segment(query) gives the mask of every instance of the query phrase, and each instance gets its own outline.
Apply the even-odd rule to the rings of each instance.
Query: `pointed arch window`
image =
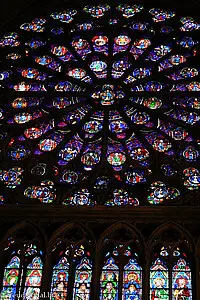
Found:
[[[100,299],[104,300],[105,299],[109,299],[116,300],[118,299],[118,293],[119,273],[119,268],[116,261],[111,257],[108,259],[107,259],[102,269],[101,280],[100,287],[101,285],[101,295]]]
[[[42,271],[43,265],[42,261],[40,257],[34,257],[31,262],[27,267],[25,284],[24,293],[24,299],[39,299],[41,283],[42,281]]]
[[[8,240],[8,247],[4,248],[5,254],[2,260],[6,262],[4,267],[3,280],[2,288],[0,294],[0,298],[3,299],[15,300],[17,297],[26,300],[32,299],[39,300],[42,278],[43,263],[42,260],[43,253],[39,249],[38,245],[31,243],[26,243],[22,245],[17,241],[10,238]]]
[[[66,243],[59,241],[53,250],[53,260],[56,262],[53,267],[53,273],[51,287],[50,299],[53,300],[71,299],[75,300],[80,299],[88,300],[91,299],[91,287],[93,268],[93,262],[91,256],[90,248],[87,243],[83,242],[73,243],[66,245]]]
[[[192,288],[191,269],[186,260],[182,258],[179,258],[177,262],[173,267],[172,272],[172,285],[174,298],[181,299],[186,300],[184,299],[191,300],[192,298]]]
[[[141,298],[142,292],[142,268],[138,263],[138,261],[134,258],[130,258],[128,262],[124,267],[123,278],[123,290],[122,295],[123,295],[122,299],[124,300],[133,299],[139,300],[143,298]]]
[[[91,260],[90,260],[86,257],[84,257],[81,261],[76,267],[75,277],[74,286],[73,296],[73,300],[81,299],[85,300],[89,300],[90,298],[91,283],[92,275],[92,267]]]
[[[53,270],[52,282],[51,287],[51,298],[52,300],[56,299],[56,296],[59,299],[66,299],[67,295],[67,291],[69,272],[69,263],[66,257],[62,257],[54,267]]]
[[[150,292],[152,300],[160,299],[164,299],[168,300],[169,298],[169,275],[168,268],[165,262],[165,261],[160,258],[157,258],[152,265],[150,269],[150,284],[151,292]]]
[[[100,300],[127,300],[131,299],[142,300],[143,277],[142,250],[141,244],[138,239],[136,234],[128,228],[120,228],[104,239],[104,244],[102,249],[103,257],[100,278]]]
[[[104,265],[103,265],[101,274],[100,283],[100,300],[116,300],[121,299],[126,300],[134,298],[138,300],[142,299],[142,268],[138,262],[138,257],[137,253],[134,253],[131,246],[124,245],[120,245],[115,247],[111,254],[109,251],[106,256]]]
[[[4,272],[3,281],[3,288],[0,295],[1,295],[0,297],[3,299],[7,297],[10,299],[14,299],[14,298],[16,294],[17,285],[19,278],[20,260],[18,256],[13,256],[5,268]]]
[[[150,299],[153,300],[161,299],[172,300],[192,300],[192,276],[191,267],[192,261],[191,259],[185,250],[183,245],[178,247],[176,246],[169,245],[167,246],[158,247],[161,249],[156,253],[150,268]]]

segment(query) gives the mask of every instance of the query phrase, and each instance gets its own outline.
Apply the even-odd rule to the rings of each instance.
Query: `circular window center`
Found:
[[[106,106],[113,105],[115,102],[117,100],[124,97],[125,95],[121,87],[117,87],[113,85],[109,84],[106,84],[101,87],[98,86],[96,91],[91,94],[91,97],[96,100],[95,103],[98,103],[104,106]]]

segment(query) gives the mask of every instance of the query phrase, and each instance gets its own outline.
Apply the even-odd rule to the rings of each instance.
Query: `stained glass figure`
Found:
[[[82,190],[78,190],[71,196],[70,196],[65,199],[64,198],[63,204],[65,205],[82,206],[92,206],[94,205],[94,201],[92,201],[91,196],[88,190],[86,189],[80,189]]]
[[[94,36],[92,39],[93,46],[95,51],[97,52],[101,52],[105,54],[106,55],[108,55],[108,42],[109,40],[107,36],[101,35],[96,35],[98,36]]]
[[[109,200],[104,204],[107,206],[127,206],[125,205],[132,206],[138,206],[139,204],[139,200],[136,198],[131,198],[127,192],[123,190],[117,189],[113,191],[113,198]]]
[[[83,10],[87,13],[88,13],[94,18],[100,18],[104,16],[105,12],[109,11],[110,10],[110,6],[106,4],[101,4],[99,5],[94,6],[90,5],[85,6]]]
[[[118,10],[122,12],[123,17],[127,18],[131,18],[132,17],[136,14],[143,10],[145,8],[141,5],[131,5],[125,4],[121,4],[117,7],[117,11]]]
[[[4,252],[11,253],[11,259],[7,266],[5,266],[4,272],[3,283],[3,287],[0,293],[0,297],[3,299],[7,299],[14,300],[19,296],[25,300],[39,299],[40,290],[42,275],[42,271],[43,265],[41,259],[38,255],[43,255],[42,251],[38,249],[37,245],[33,243],[27,243],[23,245],[19,248],[15,239],[11,235],[7,240],[6,248],[4,248]]]
[[[171,187],[167,188],[167,187],[163,182],[159,181],[158,181],[151,184],[150,189],[151,193],[147,196],[149,197],[147,198],[150,204],[159,204],[166,200],[172,200],[178,197],[180,194],[179,190],[178,190],[175,188]]]
[[[180,258],[177,262],[177,264],[173,267],[172,276],[172,285],[173,293],[172,291],[173,297],[173,299],[187,300],[191,300],[192,298],[192,285],[191,274],[191,270],[189,266],[184,259]]]
[[[0,296],[1,299],[5,299],[14,300],[16,296],[17,290],[17,284],[20,279],[19,275],[20,261],[19,257],[15,256],[14,256],[5,268],[4,273],[3,282],[3,286]]]
[[[114,206],[131,205],[133,210],[136,205],[170,205],[174,202],[183,203],[189,199],[185,192],[192,192],[200,188],[200,177],[199,173],[200,161],[198,135],[200,120],[199,111],[200,107],[199,54],[199,38],[200,22],[191,17],[180,16],[176,12],[157,7],[149,8],[139,4],[130,4],[119,3],[111,5],[103,4],[87,5],[78,9],[69,8],[23,22],[15,31],[6,33],[0,37],[0,51],[5,63],[0,71],[0,88],[1,94],[0,117],[1,130],[0,135],[1,159],[0,184],[4,185],[5,195],[3,203],[7,203],[12,191],[12,197],[31,203],[73,205],[78,206],[101,204]],[[142,186],[143,193],[138,193],[138,186]],[[57,198],[57,191],[64,196]],[[95,197],[100,190],[102,197]]]
[[[39,300],[41,282],[42,280],[42,272],[43,264],[40,257],[34,257],[32,261],[27,267],[26,277],[24,293],[24,299],[29,300],[34,299]]]
[[[123,295],[122,299],[125,300],[133,299],[137,300],[141,300],[142,298],[142,269],[139,265],[135,259],[130,259],[127,265],[126,264],[124,268],[123,279],[123,286],[122,295]]]
[[[66,299],[67,295],[68,282],[69,272],[69,264],[66,257],[62,257],[57,264],[53,267],[53,271],[51,289],[51,298],[52,300],[61,299]]]
[[[118,298],[118,287],[119,273],[119,269],[115,261],[111,256],[105,263],[102,269],[101,277],[100,282],[100,299],[103,300],[117,300]]]
[[[153,300],[160,299],[165,300],[169,300],[169,272],[167,267],[164,261],[162,261],[159,257],[152,265],[150,269],[150,299]]]
[[[91,299],[90,294],[91,285],[92,273],[92,265],[90,261],[86,258],[83,258],[79,265],[77,265],[75,275],[74,289],[73,296],[73,300],[87,300]]]
[[[5,185],[9,188],[14,189],[19,185],[21,184],[22,178],[22,173],[25,171],[21,168],[12,168],[6,171],[0,170],[0,180],[4,182]]]
[[[198,169],[192,168],[186,168],[183,172],[185,181],[184,182],[185,187],[190,190],[195,190],[199,188],[200,184],[200,174]]]
[[[25,190],[24,195],[28,198],[33,199],[37,199],[44,203],[52,203],[54,199],[55,201],[56,196],[53,182],[46,180],[48,181],[42,181],[40,186],[33,186],[29,187]]]
[[[51,16],[53,19],[58,20],[61,22],[65,23],[69,23],[73,21],[73,17],[77,14],[77,11],[74,9],[69,9],[67,10],[66,10],[62,12],[57,13],[57,12],[52,13]]]
[[[157,8],[154,8],[150,9],[149,13],[154,17],[152,18],[154,22],[162,22],[175,16],[175,13],[171,11],[167,11]]]

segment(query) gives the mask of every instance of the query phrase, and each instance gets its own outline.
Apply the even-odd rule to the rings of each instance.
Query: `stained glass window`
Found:
[[[27,266],[27,270],[26,277],[24,295],[24,299],[39,299],[41,282],[42,278],[42,272],[43,264],[40,257],[34,257],[31,263]]]
[[[153,300],[157,298],[160,299],[164,299],[168,300],[169,298],[169,279],[168,268],[163,260],[159,259],[157,259],[151,267],[150,272],[150,286],[151,290],[150,291],[151,299]]]
[[[20,295],[20,297],[27,300],[32,299],[39,299],[41,283],[42,279],[42,274],[43,264],[41,259],[42,253],[35,244],[25,244],[20,248],[17,247],[18,243],[14,239],[10,237],[8,240],[8,246],[4,250],[6,254],[6,257],[12,257],[8,263],[5,267],[4,271],[2,289],[0,293],[0,299],[6,299],[13,300]]]
[[[130,259],[127,265],[126,264],[124,268],[123,279],[123,300],[134,299],[141,300],[142,298],[142,269],[141,267],[136,260],[137,259]]]
[[[156,258],[150,268],[150,299],[155,300],[155,299],[178,300],[176,299],[185,300],[192,300],[192,287],[191,268],[189,259],[187,254],[178,247],[170,247],[172,246],[165,247],[163,246],[160,251],[159,255],[155,253]]]
[[[88,300],[91,299],[90,294],[91,289],[92,269],[92,265],[88,259],[87,258],[83,258],[80,263],[81,264],[77,265],[75,275],[75,280],[73,298],[74,300],[79,299],[84,299]]]
[[[17,283],[19,279],[19,275],[20,261],[19,257],[15,256],[10,260],[10,261],[6,267],[4,272],[3,283],[3,288],[0,295],[2,299],[7,297],[9,299],[14,299],[16,294],[16,291]]]
[[[66,257],[62,257],[56,265],[54,266],[53,271],[52,279],[51,294],[51,299],[54,300],[57,298],[58,299],[65,299],[67,296],[67,291],[69,272],[69,264]]]
[[[177,261],[176,265],[174,265],[173,270],[172,276],[173,286],[172,284],[173,291],[173,295],[176,300],[176,298],[192,300],[192,288],[191,273],[191,269],[189,265],[187,263],[185,259],[181,258],[180,257]]]
[[[80,244],[74,245],[72,244],[68,246],[63,242],[59,241],[53,250],[54,254],[54,259],[59,261],[53,266],[53,271],[51,287],[50,299],[55,300],[67,299],[68,296],[75,300],[79,299],[83,299],[87,300],[91,299],[91,294],[92,268],[92,262],[91,255],[84,245]],[[73,290],[70,286],[70,282],[72,283],[73,280]]]
[[[124,300],[134,299],[141,300],[142,298],[142,268],[138,262],[138,254],[133,252],[133,246],[120,244],[114,248],[113,251],[109,251],[105,256],[105,261],[102,270],[100,280],[100,299],[105,300],[117,300],[122,298]]]
[[[200,187],[199,149],[200,143],[198,131],[200,121],[199,38],[200,23],[196,19],[186,16],[180,16],[173,11],[136,4],[116,4],[118,5],[99,4],[83,6],[78,9],[69,9],[53,12],[49,15],[27,20],[12,32],[6,33],[0,38],[0,50],[3,63],[0,70],[1,92],[0,119],[1,129],[0,133],[1,159],[0,182],[2,186],[3,204],[14,198],[17,203],[35,203],[83,206],[99,204],[104,204],[109,206],[170,205],[182,203],[187,191],[191,193]]]
[[[109,297],[114,300],[117,300],[118,298],[118,290],[119,272],[119,268],[115,261],[111,256],[105,263],[102,269],[100,286],[101,288],[100,300],[101,299],[109,299]]]

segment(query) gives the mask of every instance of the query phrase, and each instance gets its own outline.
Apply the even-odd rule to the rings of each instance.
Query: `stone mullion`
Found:
[[[25,287],[26,270],[27,264],[25,264],[24,256],[16,255],[20,258],[20,262],[19,273],[18,280],[16,288],[16,295],[20,300],[23,296],[21,295],[23,295]]]
[[[119,266],[119,274],[118,289],[118,299],[121,300],[122,300],[122,296],[123,282],[123,276],[124,264],[124,260],[122,259],[120,259]]]
[[[174,259],[173,255],[173,251],[170,251],[169,263],[168,267],[169,285],[169,299],[172,300],[173,298],[173,292],[172,290],[173,284],[172,280],[173,282],[173,268],[176,263],[176,261]]]
[[[52,260],[52,254],[46,254],[44,262],[43,270],[42,275],[42,281],[40,297],[41,300],[44,299],[50,299],[51,285],[53,271]]]
[[[143,264],[142,273],[143,278],[142,279],[142,299],[145,300],[149,300],[150,288],[150,275],[151,257],[151,253],[147,253],[147,249],[145,249],[145,255]]]
[[[100,297],[100,284],[101,268],[101,255],[100,251],[96,250],[96,254],[94,259],[94,263],[93,280],[93,285],[91,299],[98,300]]]
[[[198,254],[200,253],[197,252],[196,251],[194,260],[196,268],[192,269],[192,281],[193,285],[192,283],[193,294],[192,299],[200,299],[200,284],[199,286],[200,278],[200,258]]]
[[[70,262],[71,260],[69,271],[68,286],[67,300],[69,300],[73,299],[73,294],[75,283],[74,285],[75,281],[75,275],[77,263],[77,261],[75,262],[73,262],[72,256]]]

